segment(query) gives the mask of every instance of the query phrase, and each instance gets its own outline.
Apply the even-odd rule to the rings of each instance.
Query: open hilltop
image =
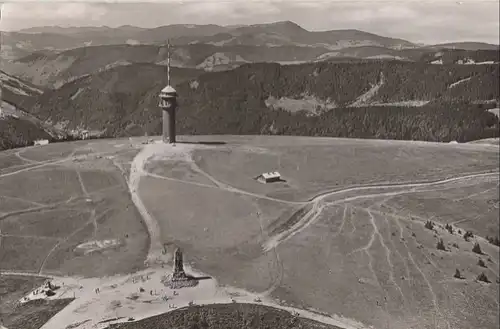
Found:
[[[4,151],[0,153],[0,289],[2,300],[0,315],[6,328],[79,329],[94,328],[161,328],[160,323],[182,328],[220,328],[222,319],[231,318],[229,325],[244,328],[273,328],[276,322],[304,328],[457,328],[498,328],[499,258],[498,235],[498,146],[485,144],[444,144],[420,142],[265,136],[180,136],[175,146],[149,141],[145,138],[82,141]],[[186,271],[196,276],[210,276],[196,287],[181,289],[175,293],[160,282],[162,277],[171,272],[173,247],[183,249]],[[278,169],[283,179],[278,183],[262,184],[254,179],[259,173]],[[47,277],[59,288],[51,298],[35,292]],[[42,327],[34,320],[51,318]]]

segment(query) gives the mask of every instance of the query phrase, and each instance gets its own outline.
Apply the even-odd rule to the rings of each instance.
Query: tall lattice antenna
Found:
[[[171,44],[170,46],[170,41],[168,38],[167,45],[167,77],[168,85],[170,85],[170,59],[171,57],[170,50]]]

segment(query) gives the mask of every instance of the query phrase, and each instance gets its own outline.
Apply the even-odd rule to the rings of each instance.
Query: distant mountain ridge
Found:
[[[500,45],[491,44],[487,43],[479,42],[455,42],[453,43],[446,43],[426,46],[427,48],[442,49],[459,49],[472,51],[479,50],[500,50]]]
[[[101,26],[66,27],[50,26],[33,27],[11,32],[4,32],[7,38],[20,39],[24,34],[39,35],[45,38],[55,34],[73,37],[72,41],[66,40],[51,46],[56,49],[67,49],[80,47],[86,44],[100,45],[119,44],[127,42],[126,38],[131,39],[140,44],[151,44],[164,43],[167,38],[172,39],[175,44],[185,44],[193,42],[200,43],[218,43],[225,41],[224,37],[234,38],[229,44],[247,44],[252,42],[261,45],[267,41],[279,41],[281,45],[289,41],[295,45],[301,41],[305,47],[317,44],[323,46],[328,45],[333,49],[339,49],[338,41],[353,41],[358,43],[353,46],[371,45],[376,46],[409,48],[424,47],[437,49],[498,50],[500,45],[471,41],[446,43],[431,45],[418,44],[402,39],[384,37],[375,34],[353,29],[342,30],[310,31],[291,21],[280,21],[269,23],[246,25],[235,25],[221,26],[213,24],[202,25],[194,24],[175,24],[149,28],[126,25],[117,27]],[[34,46],[35,50],[46,49]],[[361,44],[370,41],[374,44]],[[347,47],[343,44],[341,48]]]
[[[74,26],[70,27],[52,26],[44,26],[27,28],[16,31],[20,33],[35,34],[45,33],[56,34],[66,34],[70,35],[88,32],[102,32],[126,30],[127,31],[138,31],[147,30],[144,28],[128,25],[125,25],[114,28],[107,26],[86,26],[78,27]]]
[[[141,28],[130,26],[122,26],[114,28],[104,26],[100,27],[36,27],[13,32],[2,32],[3,43],[2,58],[7,59],[19,58],[29,52],[44,50],[64,50],[93,45],[112,45],[129,43],[134,44],[164,44],[167,38],[175,45],[185,45],[193,43],[205,43],[220,46],[227,45],[324,47],[330,49],[338,49],[347,47],[368,45],[395,48],[417,47],[407,40],[389,38],[357,30],[309,31],[290,21],[265,24],[260,24],[244,26],[232,26],[181,24],[170,25],[153,28]]]
[[[349,47],[334,51],[321,47],[281,46],[270,47],[266,46],[234,45],[226,45],[220,46],[196,43],[182,46],[178,45],[172,49],[172,65],[176,67],[193,68],[209,71],[218,71],[232,69],[247,63],[266,62],[273,62],[283,64],[297,64],[310,62],[333,61],[337,62],[376,61],[392,60],[447,64],[474,63],[498,63],[500,52],[492,50],[476,51],[465,51],[461,50],[424,48],[392,49],[376,46]],[[91,74],[117,66],[129,65],[135,63],[146,63],[162,65],[166,65],[167,50],[165,45],[125,45],[94,46],[78,48],[51,54],[36,52],[17,60],[4,61],[0,64],[0,68],[10,74],[37,85],[54,88],[58,88],[64,84],[87,74]]]

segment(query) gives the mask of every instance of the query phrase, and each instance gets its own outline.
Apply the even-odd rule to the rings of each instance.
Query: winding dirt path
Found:
[[[150,245],[146,262],[149,264],[154,263],[163,249],[160,237],[160,228],[156,220],[151,216],[139,195],[138,191],[141,177],[146,175],[145,166],[149,160],[156,155],[159,155],[163,153],[167,150],[164,144],[148,144],[135,156],[131,164],[130,175],[128,181],[128,186],[132,201],[139,212],[145,223],[150,237]]]
[[[313,204],[313,208],[307,213],[295,224],[288,229],[276,235],[271,237],[264,244],[264,250],[269,250],[288,240],[296,234],[304,230],[317,220],[321,211],[325,205],[334,205],[341,204],[362,199],[379,197],[384,196],[394,196],[411,193],[427,191],[433,191],[436,189],[422,190],[418,188],[433,187],[458,181],[475,179],[481,177],[498,177],[498,172],[482,172],[480,173],[467,174],[451,178],[414,183],[395,183],[389,184],[385,183],[380,185],[374,184],[363,186],[351,187],[331,192],[324,192],[308,202]],[[325,199],[350,192],[360,192],[373,190],[402,189],[403,190],[357,195],[338,199],[334,201],[325,202]]]

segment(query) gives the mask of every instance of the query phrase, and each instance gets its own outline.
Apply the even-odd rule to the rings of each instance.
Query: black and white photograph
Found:
[[[498,0],[198,0],[105,1],[11,0],[0,3],[0,329],[497,329],[500,325],[500,205],[500,4]]]

